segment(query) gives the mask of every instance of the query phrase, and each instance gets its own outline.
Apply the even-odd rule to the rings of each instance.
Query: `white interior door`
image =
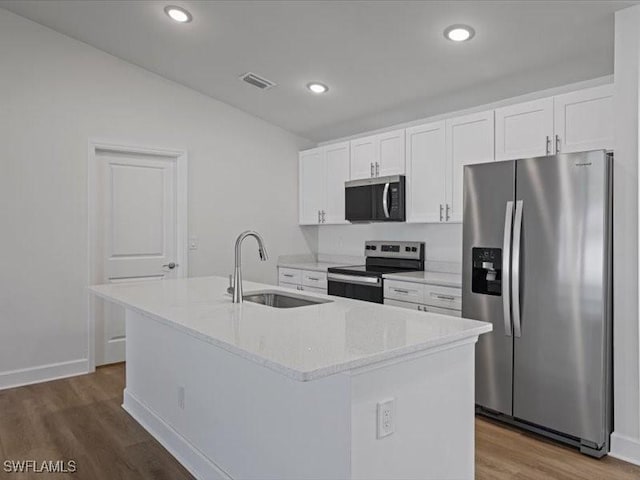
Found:
[[[177,171],[175,158],[144,154],[97,150],[95,156],[97,177],[96,181],[97,195],[96,229],[98,278],[104,283],[155,281],[179,276],[181,266],[177,248]],[[125,361],[125,332],[124,309],[110,302],[100,302],[95,311],[96,365]]]

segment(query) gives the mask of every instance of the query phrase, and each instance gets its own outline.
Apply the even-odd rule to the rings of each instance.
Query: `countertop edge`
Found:
[[[107,300],[164,324],[200,340],[218,347],[226,351],[263,366],[297,381],[306,382],[365,367],[407,356],[420,352],[428,354],[429,350],[461,341],[470,338],[477,337],[492,330],[492,326],[488,324],[472,328],[455,334],[451,334],[444,338],[436,338],[430,341],[364,358],[360,358],[310,371],[304,371],[296,370],[276,362],[235,347],[230,344],[180,324],[147,310],[142,309],[131,304],[106,295],[90,286],[88,289],[90,293]]]

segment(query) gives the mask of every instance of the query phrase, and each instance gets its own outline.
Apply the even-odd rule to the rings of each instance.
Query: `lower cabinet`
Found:
[[[286,288],[290,288],[302,291],[306,291],[316,293],[327,294],[327,276],[326,272],[322,272],[278,267],[278,285]]]
[[[428,312],[442,314],[459,317],[461,316],[461,289],[459,288],[392,280],[385,280],[384,287],[384,304]]]

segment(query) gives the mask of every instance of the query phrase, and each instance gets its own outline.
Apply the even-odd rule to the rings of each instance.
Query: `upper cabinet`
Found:
[[[350,179],[356,179],[369,178],[383,176],[405,174],[405,130],[401,129],[393,131],[361,138],[350,141],[351,153],[351,160]]]
[[[445,122],[441,121],[409,128],[406,131],[406,221],[417,223],[431,223],[445,221],[446,189],[446,169],[447,164]]]
[[[349,142],[343,142],[300,152],[299,157],[299,221],[300,225],[321,224],[345,224],[344,191],[344,184],[349,178]]]
[[[465,165],[494,161],[494,111],[492,110],[446,120],[447,177],[445,184],[447,191],[447,201],[445,207],[445,221],[462,222],[463,186],[463,174]]]
[[[554,138],[554,103],[552,97],[543,99],[504,107],[495,110],[495,160],[508,160],[548,155],[552,153]]]
[[[613,149],[613,85],[605,85],[538,100],[500,108],[495,111],[496,129],[496,160],[506,160],[601,149]]]
[[[613,149],[613,100],[614,86],[611,84],[578,91],[554,97],[555,109],[555,146],[558,153],[567,153],[600,149]]]

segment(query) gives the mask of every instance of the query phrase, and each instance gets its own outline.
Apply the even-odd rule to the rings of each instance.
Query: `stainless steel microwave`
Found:
[[[391,176],[354,180],[345,182],[345,219],[351,222],[383,222],[390,221],[405,222],[405,175],[399,175]]]

